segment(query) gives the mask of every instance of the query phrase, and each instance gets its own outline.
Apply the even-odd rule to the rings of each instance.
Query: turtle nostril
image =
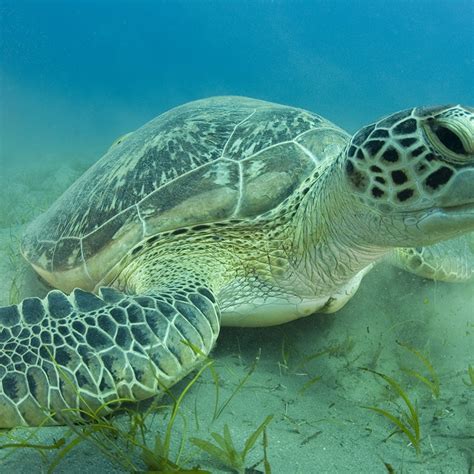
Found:
[[[442,144],[451,151],[457,154],[461,154],[463,155],[467,154],[462,142],[458,135],[447,127],[434,123],[430,124],[430,128],[437,137]]]

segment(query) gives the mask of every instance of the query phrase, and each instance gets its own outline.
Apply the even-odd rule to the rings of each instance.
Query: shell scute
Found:
[[[235,216],[243,217],[256,216],[270,210],[275,207],[275,203],[279,203],[289,196],[311,171],[314,167],[314,163],[310,157],[304,155],[295,143],[288,143],[268,148],[254,156],[242,161],[242,190],[239,205]]]
[[[235,207],[239,189],[239,175],[238,164],[228,161],[220,161],[191,171],[180,177],[178,183],[171,183],[158,189],[148,196],[138,205],[140,212],[146,223],[148,234],[153,234],[157,232],[177,228],[202,222],[210,222],[223,219],[230,215]]]
[[[80,239],[76,238],[63,238],[57,242],[57,243],[54,247],[54,253],[52,263],[52,268],[67,268],[69,269],[77,267],[83,263],[83,258]]]

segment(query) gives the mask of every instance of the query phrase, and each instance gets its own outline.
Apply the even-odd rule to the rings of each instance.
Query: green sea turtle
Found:
[[[335,312],[351,298],[365,273],[377,262],[402,246],[395,261],[423,274],[424,247],[474,231],[474,108],[459,106],[416,108],[393,114],[350,135],[318,115],[296,108],[240,97],[221,97],[198,101],[173,109],[120,140],[42,215],[27,228],[21,251],[34,268],[54,289],[43,299],[31,296],[17,305],[0,308],[0,428],[44,423],[61,423],[65,408],[96,407],[119,398],[138,400],[153,396],[183,378],[212,350],[221,325],[260,326],[279,324],[318,312]],[[441,269],[453,262],[430,253],[435,262],[431,276],[468,278],[473,274]]]

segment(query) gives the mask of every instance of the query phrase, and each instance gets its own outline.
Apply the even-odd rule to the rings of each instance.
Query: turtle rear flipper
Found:
[[[119,400],[138,401],[158,394],[181,379],[201,362],[212,348],[219,332],[219,313],[212,291],[197,284],[191,288],[176,290],[171,289],[149,294],[130,296],[111,288],[100,288],[99,296],[76,289],[69,295],[53,289],[44,299],[28,298],[18,305],[0,307],[0,428],[28,425],[53,424],[61,423],[66,417],[78,418],[80,409],[87,413],[104,405],[103,414],[110,412],[112,407],[117,407]]]

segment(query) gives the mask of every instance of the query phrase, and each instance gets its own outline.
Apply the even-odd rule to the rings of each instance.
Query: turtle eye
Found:
[[[467,155],[467,152],[460,137],[454,131],[447,127],[433,121],[428,125],[433,134],[445,148],[447,148],[449,151],[458,155]]]

